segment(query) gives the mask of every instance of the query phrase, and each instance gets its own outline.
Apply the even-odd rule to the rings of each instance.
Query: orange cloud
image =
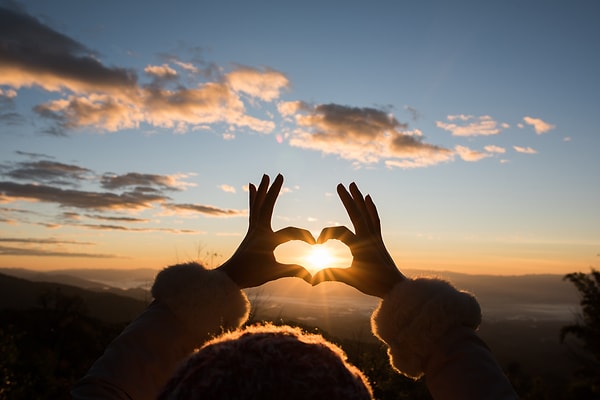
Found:
[[[525,154],[536,154],[537,152],[536,150],[530,147],[527,147],[513,146],[514,150],[517,152]]]
[[[351,107],[334,104],[323,104],[312,107],[303,103],[283,103],[279,105],[280,111],[290,114],[296,110],[295,121],[301,128],[292,133],[288,143],[293,146],[321,151],[326,154],[334,154],[346,159],[353,160],[361,164],[375,163],[384,160],[387,166],[406,168],[430,165],[451,160],[453,156],[452,151],[439,146],[428,144],[423,141],[422,133],[418,130],[409,131],[406,124],[400,122],[391,114],[375,108],[367,108]]]
[[[160,78],[173,78],[177,77],[177,71],[172,68],[166,64],[162,64],[164,65],[158,66],[149,65],[143,70],[148,74]]]
[[[550,124],[540,119],[527,116],[523,118],[523,119],[526,124],[533,126],[534,130],[537,134],[543,134],[555,128],[555,125]]]
[[[285,75],[277,71],[269,69],[262,71],[252,68],[246,67],[242,67],[233,71],[226,76],[226,80],[228,84],[234,92],[242,92],[264,101],[273,101],[279,97],[281,91],[289,86],[289,82]]]
[[[485,150],[490,153],[496,153],[503,154],[507,151],[506,150],[505,148],[493,145],[488,145],[484,147]]]
[[[61,130],[85,127],[91,127],[103,131],[114,131],[138,127],[143,124],[185,132],[198,125],[221,123],[247,128],[263,133],[269,133],[275,128],[271,120],[257,118],[248,114],[244,101],[272,101],[278,98],[282,90],[290,85],[285,75],[275,70],[239,67],[215,80],[201,83],[194,87],[187,87],[179,82],[179,75],[174,67],[196,74],[201,71],[193,65],[169,57],[169,63],[158,65],[148,65],[143,71],[153,79],[146,85],[139,83],[135,72],[129,69],[105,66],[89,48],[67,36],[50,28],[31,16],[16,11],[2,9],[0,17],[7,27],[0,34],[2,41],[2,62],[0,66],[0,85],[9,87],[0,93],[5,98],[14,98],[21,87],[38,87],[46,91],[55,93],[60,97],[34,107],[40,115],[55,120],[58,124],[53,131],[59,135]],[[171,82],[178,82],[175,88],[167,87]]]
[[[188,204],[177,204],[173,203],[171,204],[166,204],[165,208],[178,214],[194,214],[198,213],[203,214],[208,216],[221,217],[228,217],[247,216],[247,210],[224,209],[210,205],[194,204],[186,203]]]
[[[236,191],[235,187],[225,184],[223,184],[218,186],[222,191],[229,193],[236,193]]]
[[[436,124],[437,127],[451,132],[453,136],[486,136],[499,134],[502,130],[498,127],[498,123],[490,116],[485,115],[477,117],[470,115],[458,114],[460,115],[448,115],[447,118],[448,122],[437,121]]]
[[[478,161],[484,158],[490,157],[490,153],[485,153],[475,150],[473,150],[465,146],[456,145],[455,149],[457,153],[461,158],[461,159],[465,161],[472,162]]]

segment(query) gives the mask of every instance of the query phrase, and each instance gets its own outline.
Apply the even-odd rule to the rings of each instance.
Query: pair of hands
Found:
[[[383,298],[388,291],[397,283],[406,279],[398,269],[385,247],[381,233],[381,227],[377,210],[370,196],[363,197],[355,183],[349,184],[349,191],[340,183],[336,189],[355,229],[355,234],[345,226],[325,227],[316,241],[308,230],[295,227],[287,227],[275,232],[271,229],[271,222],[274,206],[283,183],[283,175],[278,175],[271,186],[269,177],[264,175],[257,189],[254,184],[250,184],[249,226],[247,234],[231,258],[218,268],[224,272],[241,288],[259,286],[269,281],[285,277],[299,277],[314,285],[324,281],[339,281],[352,286],[366,294]],[[277,246],[291,240],[300,240],[310,244],[321,244],[331,239],[337,239],[348,246],[353,257],[350,268],[328,268],[320,271],[313,276],[301,265],[280,263],[276,260],[273,252]]]

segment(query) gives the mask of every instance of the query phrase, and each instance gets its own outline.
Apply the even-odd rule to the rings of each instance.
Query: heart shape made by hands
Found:
[[[322,269],[333,267],[344,268],[349,267],[352,261],[352,256],[350,250],[345,244],[338,240],[329,240],[322,244],[316,244],[312,245],[298,240],[295,240],[282,244],[276,248],[274,254],[277,261],[286,264],[296,264],[304,266],[312,275]]]

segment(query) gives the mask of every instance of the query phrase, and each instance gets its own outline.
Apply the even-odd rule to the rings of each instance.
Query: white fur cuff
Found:
[[[207,270],[197,263],[189,263],[172,266],[164,269],[157,275],[152,290],[152,294],[156,300],[166,304],[186,325],[197,338],[202,341],[225,330],[239,327],[247,319],[249,311],[249,303],[246,296],[232,280],[223,272],[215,270]]]
[[[393,367],[406,376],[417,378],[423,375],[425,364],[431,354],[433,348],[440,338],[453,327],[466,326],[476,330],[481,321],[481,311],[478,303],[474,296],[467,292],[457,290],[448,282],[442,280],[421,278],[413,280],[406,280],[396,285],[386,296],[375,311],[372,317],[371,322],[373,333],[390,347],[388,352]]]

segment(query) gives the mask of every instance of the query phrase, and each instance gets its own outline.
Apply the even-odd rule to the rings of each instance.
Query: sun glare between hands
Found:
[[[286,264],[298,264],[304,266],[312,275],[322,269],[332,267],[344,268],[349,266],[352,260],[352,256],[348,247],[337,240],[330,240],[323,244],[310,245],[303,242],[294,240],[283,244],[277,247],[274,253],[277,261]]]
[[[332,266],[335,259],[331,252],[323,245],[312,245],[309,253],[305,257],[305,267],[312,272],[316,272],[322,269]]]

